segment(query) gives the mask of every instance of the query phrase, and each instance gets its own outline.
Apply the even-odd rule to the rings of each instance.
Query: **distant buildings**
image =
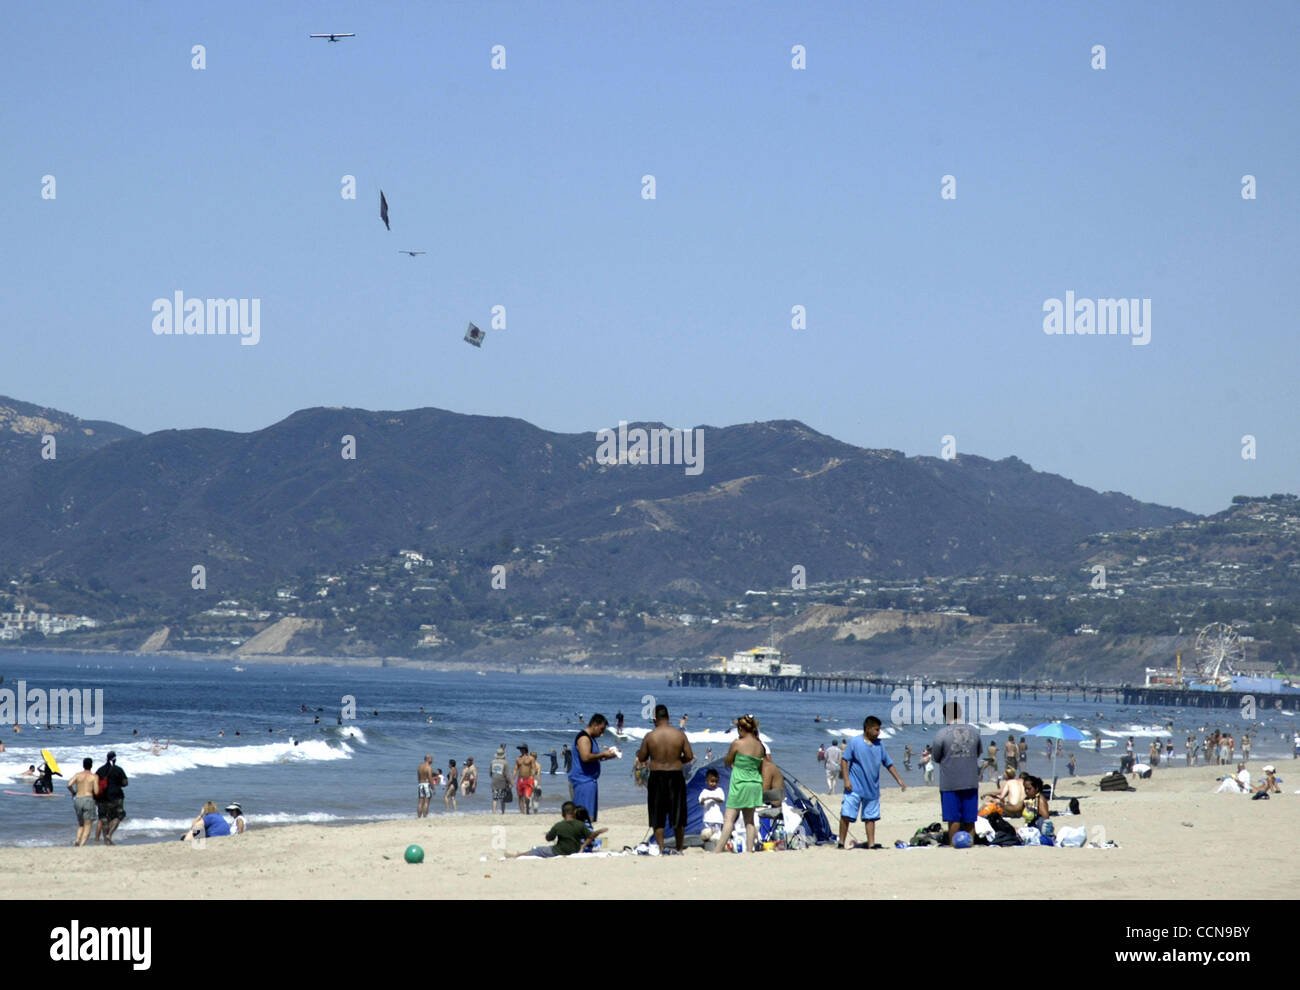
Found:
[[[34,631],[50,636],[77,629],[98,627],[101,623],[89,617],[57,614],[29,611],[20,603],[16,612],[0,613],[0,640],[16,640],[25,634]]]

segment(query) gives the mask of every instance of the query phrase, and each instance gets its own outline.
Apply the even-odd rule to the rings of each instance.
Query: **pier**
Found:
[[[1169,687],[1152,687],[1112,684],[1011,682],[995,680],[965,680],[937,681],[897,676],[868,676],[801,674],[797,676],[683,669],[676,672],[670,684],[676,686],[738,689],[742,684],[763,691],[877,694],[889,696],[897,689],[912,690],[920,679],[924,689],[939,688],[946,696],[949,691],[997,690],[1001,698],[1023,700],[1103,702],[1142,707],[1154,706],[1241,709],[1251,698],[1257,709],[1300,705],[1300,694],[1268,694],[1257,692],[1192,690]]]

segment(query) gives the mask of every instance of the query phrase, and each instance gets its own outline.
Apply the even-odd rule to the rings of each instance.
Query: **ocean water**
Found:
[[[103,689],[103,729],[87,736],[82,727],[0,726],[0,789],[24,793],[0,795],[0,845],[68,845],[76,831],[71,801],[63,784],[91,756],[97,769],[111,749],[130,780],[119,842],[159,841],[178,838],[206,800],[241,803],[250,829],[297,823],[340,824],[411,817],[416,807],[416,767],[429,752],[437,768],[472,756],[481,768],[478,794],[459,799],[459,815],[490,812],[491,796],[485,768],[498,744],[505,744],[512,762],[522,742],[538,752],[543,769],[543,820],[553,816],[569,792],[563,770],[550,777],[546,752],[570,744],[591,713],[626,714],[627,740],[605,733],[600,746],[619,745],[626,757],[602,765],[601,807],[644,802],[631,771],[638,735],[651,724],[640,713],[658,701],[690,717],[687,729],[701,764],[711,747],[715,759],[726,752],[732,719],[753,712],[780,766],[820,794],[826,779],[815,757],[819,745],[860,732],[864,715],[882,717],[886,747],[909,785],[922,783],[918,760],[909,774],[902,767],[905,744],[918,755],[936,727],[889,724],[892,701],[881,695],[755,692],[670,686],[663,677],[640,678],[603,675],[530,675],[246,663],[240,672],[231,662],[0,652],[0,688],[14,690],[21,679],[31,689]],[[1142,756],[1152,738],[1173,735],[1179,766],[1188,730],[1228,729],[1239,737],[1248,724],[1234,711],[1123,708],[1106,702],[1002,700],[998,721],[982,727],[986,742],[1058,717],[1091,736],[1086,743],[1067,744],[1058,772],[1064,778],[1069,752],[1075,752],[1081,774],[1117,767],[1125,738],[1132,735]],[[1271,759],[1291,765],[1290,735],[1298,721],[1294,712],[1260,711],[1251,762],[1254,768]],[[31,782],[18,776],[30,763],[41,764],[40,748],[48,748],[64,769],[53,798],[30,798]],[[1051,778],[1045,740],[1031,739],[1029,770]],[[343,696],[356,698],[357,719],[336,725]],[[432,815],[448,814],[440,794],[432,804]],[[1092,741],[1099,733],[1106,748],[1097,754]],[[168,746],[153,752],[153,739]]]

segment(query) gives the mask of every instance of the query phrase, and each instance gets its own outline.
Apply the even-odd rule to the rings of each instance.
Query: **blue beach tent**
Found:
[[[782,769],[785,785],[785,801],[803,815],[803,823],[814,843],[833,841],[835,837],[822,806],[793,776]],[[719,776],[719,787],[727,791],[731,770],[719,759],[697,769],[687,783],[687,823],[686,832],[688,836],[698,836],[703,828],[703,809],[699,802],[699,795],[706,787],[707,770],[716,770]],[[671,825],[665,821],[665,840],[673,836]],[[743,819],[738,819],[738,828],[743,828]]]

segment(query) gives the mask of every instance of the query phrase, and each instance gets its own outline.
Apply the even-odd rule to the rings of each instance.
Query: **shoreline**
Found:
[[[480,814],[345,825],[292,825],[250,829],[244,836],[209,840],[201,850],[172,840],[111,847],[0,847],[0,880],[14,897],[49,899],[223,899],[486,898],[553,899],[603,895],[624,898],[733,898],[739,885],[751,897],[795,899],[893,899],[945,897],[986,900],[993,889],[1000,899],[1219,899],[1226,883],[1221,872],[1204,868],[1213,849],[1267,849],[1268,869],[1235,870],[1230,881],[1236,898],[1292,899],[1300,879],[1300,850],[1274,839],[1293,826],[1300,764],[1280,794],[1268,802],[1212,793],[1219,767],[1203,767],[1135,782],[1136,792],[1099,792],[1096,776],[1069,778],[1068,792],[1081,798],[1082,815],[1056,818],[1057,825],[1078,824],[1118,845],[1108,849],[1043,847],[947,849],[836,850],[833,845],[780,854],[718,855],[690,849],[683,857],[602,856],[543,860],[503,860],[501,854],[535,846],[558,816],[556,808],[536,816],[506,815],[497,823]],[[939,817],[937,787],[885,791],[877,839],[888,847]],[[643,805],[607,808],[601,816],[608,851],[636,845],[648,831]],[[424,864],[405,864],[402,851],[413,842],[425,848]],[[829,811],[838,811],[838,799],[818,795]],[[86,884],[87,873],[70,865],[89,866],[97,882]],[[861,842],[862,826],[855,823],[849,834]]]
[[[611,676],[638,679],[659,679],[667,675],[667,671],[648,671],[636,668],[608,667],[574,669],[574,665],[557,662],[553,665],[533,664],[482,663],[475,661],[426,660],[389,656],[349,657],[317,656],[287,656],[272,654],[209,653],[199,654],[182,651],[144,652],[98,648],[44,647],[37,649],[29,647],[0,646],[0,656],[22,654],[50,654],[62,656],[87,656],[145,660],[153,658],[266,666],[324,666],[378,669],[389,667],[444,672],[474,673],[481,670],[487,673],[506,673],[522,676],[552,674],[563,675]]]

